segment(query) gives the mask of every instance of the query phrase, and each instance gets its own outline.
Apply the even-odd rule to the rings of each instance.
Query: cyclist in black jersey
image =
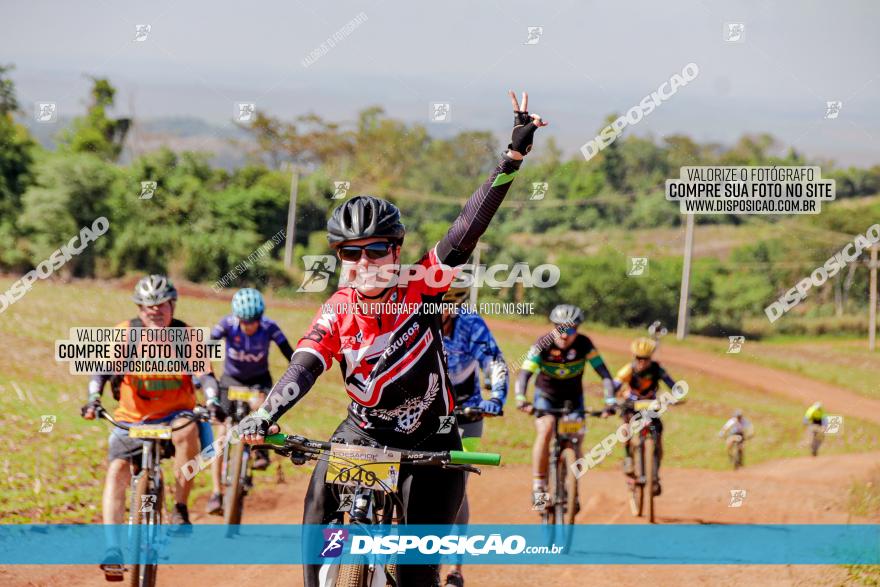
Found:
[[[404,286],[378,269],[392,267],[399,271],[400,250],[405,233],[398,209],[388,201],[368,196],[356,196],[335,209],[328,223],[328,240],[343,263],[343,272],[354,272],[358,277],[353,286],[340,288],[318,312],[308,332],[298,342],[287,371],[274,386],[262,407],[241,423],[244,441],[261,444],[265,435],[279,429],[275,423],[304,396],[335,359],[341,367],[346,391],[351,399],[348,416],[333,433],[332,442],[429,450],[461,449],[461,441],[456,427],[440,435],[440,417],[452,414],[454,402],[442,344],[442,318],[440,313],[424,311],[417,304],[440,301],[453,277],[452,268],[465,263],[502,202],[526,154],[530,151],[536,129],[547,124],[540,116],[527,113],[527,94],[523,94],[522,109],[511,91],[515,117],[511,141],[504,156],[485,182],[474,192],[447,233],[413,268],[433,278],[410,279]],[[457,470],[403,466],[399,470],[398,484],[405,511],[405,524],[453,524],[464,494],[464,473]],[[303,524],[326,524],[339,518],[337,499],[325,483],[326,462],[319,462],[315,467],[306,498]],[[440,584],[437,565],[402,565],[398,570],[401,585],[431,586]],[[320,565],[305,565],[305,587],[317,587]],[[303,544],[312,545],[311,536],[306,536]]]
[[[658,346],[657,339],[643,337],[632,341],[631,348],[634,360],[620,369],[615,378],[615,389],[626,386],[623,392],[623,399],[632,401],[656,399],[660,383],[665,383],[671,390],[675,385],[675,381],[658,362],[651,359]],[[663,456],[663,424],[659,417],[651,419],[657,431],[657,444],[655,448],[656,464],[653,492],[657,497],[662,494],[659,472]],[[635,474],[631,450],[630,442],[624,442],[624,474],[631,477]],[[623,421],[628,424],[636,412],[625,403],[621,413]],[[606,406],[606,414],[614,413],[613,403]]]
[[[554,307],[549,319],[557,328],[542,337],[531,348],[520,369],[515,388],[517,407],[521,410],[537,416],[535,422],[537,434],[533,448],[533,493],[545,493],[549,458],[549,448],[555,426],[556,415],[545,413],[549,409],[562,409],[566,402],[571,402],[575,411],[581,419],[584,415],[584,404],[582,382],[585,367],[588,362],[597,374],[601,377],[606,394],[613,393],[613,381],[607,366],[590,338],[578,332],[578,327],[584,320],[583,312],[576,306],[565,304]],[[526,394],[529,380],[537,373],[534,402],[529,404]],[[576,450],[580,451],[580,443],[576,443]]]

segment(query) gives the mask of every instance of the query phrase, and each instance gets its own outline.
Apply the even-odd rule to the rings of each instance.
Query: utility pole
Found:
[[[288,212],[284,262],[285,269],[290,270],[292,261],[293,248],[295,237],[295,228],[296,210],[298,187],[298,179],[299,173],[297,168],[292,164],[288,164],[284,166],[291,171],[291,179],[290,196]]]
[[[693,243],[694,221],[694,214],[687,214],[686,224],[685,243],[681,287],[676,336],[678,340],[682,340],[687,336],[689,312],[688,308],[689,294],[689,284],[691,269],[691,263]]]
[[[870,308],[869,309],[869,350],[874,352],[876,347],[877,306],[877,280],[878,258],[878,246],[876,245],[871,247],[870,252],[870,260],[869,264],[870,272],[869,299]]]

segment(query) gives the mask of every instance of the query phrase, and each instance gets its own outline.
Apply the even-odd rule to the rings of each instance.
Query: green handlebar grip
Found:
[[[501,455],[496,453],[467,452],[463,451],[450,451],[451,464],[467,464],[493,466],[498,466],[501,462]]]
[[[264,437],[264,443],[279,446],[284,446],[286,438],[285,434],[278,433]]]

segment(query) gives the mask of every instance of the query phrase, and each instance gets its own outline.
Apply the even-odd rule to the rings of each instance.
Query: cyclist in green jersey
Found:
[[[588,336],[578,332],[578,326],[585,320],[582,310],[575,305],[563,304],[555,307],[550,315],[550,321],[557,326],[552,332],[541,337],[531,348],[521,367],[515,386],[517,408],[535,416],[536,437],[533,447],[533,493],[545,493],[549,456],[549,447],[555,426],[555,416],[545,412],[551,409],[561,409],[569,401],[580,418],[584,417],[584,402],[582,382],[585,367],[588,362],[602,380],[606,395],[613,394],[614,387],[612,377],[598,350]],[[536,374],[534,403],[529,403],[526,394],[529,380]]]

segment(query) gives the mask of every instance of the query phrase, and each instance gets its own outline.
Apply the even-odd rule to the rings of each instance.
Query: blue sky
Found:
[[[334,119],[353,120],[359,109],[378,104],[394,117],[425,124],[440,136],[464,129],[490,129],[502,136],[510,123],[506,89],[529,89],[532,109],[552,121],[547,131],[571,154],[594,135],[608,114],[627,110],[690,62],[698,63],[701,75],[629,131],[639,135],[689,134],[697,140],[730,143],[745,132],[769,132],[810,155],[858,165],[880,164],[880,34],[880,3],[854,0],[837,2],[789,1],[550,2],[450,1],[435,4],[389,0],[323,3],[305,2],[158,1],[150,3],[106,0],[63,3],[30,0],[6,4],[0,30],[0,61],[17,65],[14,76],[22,103],[56,101],[63,116],[81,112],[88,86],[84,74],[107,76],[120,89],[119,112],[134,109],[138,117],[197,116],[216,123],[229,123],[236,102],[255,102],[259,108],[283,117],[312,112]],[[307,68],[301,60],[361,12],[367,19]],[[429,123],[429,104],[449,101],[453,120],[447,124]],[[725,23],[745,23],[744,42],[729,43],[723,37]],[[827,100],[843,101],[838,119],[824,119]],[[151,24],[148,40],[134,43],[135,24]],[[538,44],[525,45],[529,26],[544,27]]]

